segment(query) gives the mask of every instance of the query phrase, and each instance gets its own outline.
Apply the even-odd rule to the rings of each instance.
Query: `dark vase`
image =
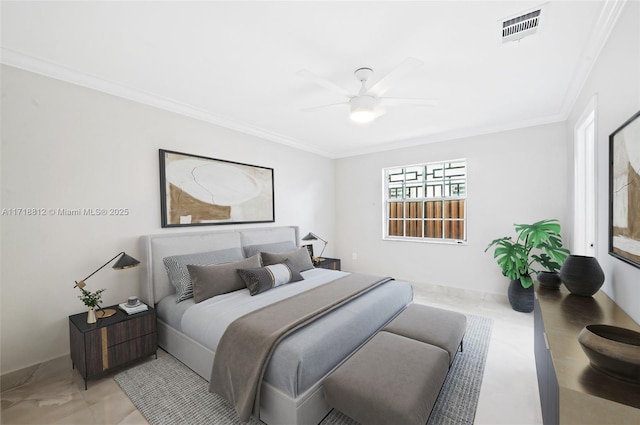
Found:
[[[560,271],[560,278],[570,292],[576,295],[589,297],[594,295],[600,289],[604,282],[605,278],[603,271],[595,257],[575,255],[569,255],[565,260]]]
[[[519,280],[512,280],[509,285],[508,290],[508,298],[512,308],[514,311],[529,313],[533,311],[534,307],[534,289],[533,285],[528,288],[523,288]]]
[[[544,271],[540,271],[537,276],[537,281],[539,282],[540,286],[545,288],[552,289],[559,289],[562,283],[561,278],[557,272]]]

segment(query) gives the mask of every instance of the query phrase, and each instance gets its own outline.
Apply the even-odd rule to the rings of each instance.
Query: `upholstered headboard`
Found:
[[[170,284],[163,261],[165,257],[169,256],[221,250],[223,249],[290,241],[298,247],[298,226],[287,226],[285,227],[273,227],[181,233],[171,233],[152,235],[144,235],[140,237],[143,267],[142,274],[140,299],[152,306],[166,296],[175,292],[174,287]]]

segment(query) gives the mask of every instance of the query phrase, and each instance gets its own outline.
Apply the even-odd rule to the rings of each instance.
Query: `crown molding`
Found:
[[[0,62],[4,64],[74,84],[157,108],[175,113],[246,134],[333,159],[330,153],[301,144],[283,135],[248,124],[217,115],[191,105],[153,94],[93,75],[85,73],[39,58],[6,48],[0,48]]]
[[[592,71],[599,56],[619,18],[622,11],[628,0],[606,0],[604,3],[595,25],[590,34],[590,37],[581,55],[583,61],[581,65],[577,68],[571,83],[565,95],[561,110],[567,120],[576,103],[580,93],[584,87]]]
[[[456,140],[515,130],[531,127],[551,124],[566,121],[566,117],[562,113],[532,120],[514,122],[507,125],[491,126],[480,126],[462,129],[453,130],[434,134],[423,135],[401,140],[391,141],[366,148],[349,151],[340,152],[335,155],[336,159],[383,152],[398,149],[414,147],[429,144]]]

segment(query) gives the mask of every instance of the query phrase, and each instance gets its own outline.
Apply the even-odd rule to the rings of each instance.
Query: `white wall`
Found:
[[[427,283],[505,295],[508,281],[501,273],[491,254],[484,251],[488,243],[497,237],[514,235],[513,224],[557,217],[563,224],[567,221],[566,170],[566,128],[564,123],[558,123],[397,150],[342,159],[336,162],[336,251],[343,261],[343,269],[389,275],[418,284]],[[468,164],[468,244],[464,246],[391,241],[382,241],[382,168],[466,157]],[[353,252],[357,253],[357,260],[352,260]]]
[[[334,201],[334,172],[332,160],[88,89],[10,67],[2,66],[2,107],[1,208],[129,208],[128,216],[2,216],[1,325],[1,370],[3,374],[68,353],[68,315],[86,311],[73,285],[122,250],[139,259],[138,236],[143,234],[188,231],[201,229],[162,229],[160,225],[158,149],[161,148],[275,168],[276,223],[240,226],[299,225],[301,233],[313,231],[332,240]],[[137,292],[140,269],[113,271],[109,266],[88,280],[90,290],[106,288],[103,299],[105,305],[114,304]],[[231,226],[210,226],[207,230]],[[330,245],[326,254],[333,253]]]
[[[597,94],[596,111],[596,133],[597,223],[596,255],[605,273],[604,291],[637,322],[640,323],[640,270],[609,255],[608,250],[609,214],[608,210],[609,194],[608,182],[609,174],[609,135],[640,109],[640,2],[627,2],[615,27],[612,32],[579,96],[569,118],[567,127],[568,131],[567,142],[571,159],[573,152],[573,130],[576,122],[593,96]],[[568,161],[569,193],[573,195],[573,161]]]

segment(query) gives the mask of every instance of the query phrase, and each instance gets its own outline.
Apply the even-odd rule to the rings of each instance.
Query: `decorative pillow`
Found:
[[[261,253],[263,266],[280,263],[286,259],[290,260],[294,268],[299,272],[315,268],[314,267],[307,249],[303,247],[302,248],[291,251],[281,253],[265,252]]]
[[[293,241],[284,241],[275,243],[251,245],[244,247],[244,252],[246,257],[249,257],[261,252],[267,252],[280,253],[293,250],[297,248]]]
[[[201,265],[209,265],[227,263],[240,260],[244,258],[241,248],[230,248],[222,250],[181,255],[166,257],[163,260],[165,267],[167,271],[169,280],[176,290],[176,302],[180,302],[193,296],[192,284],[186,264]]]
[[[191,264],[187,265],[193,288],[193,297],[195,302],[198,303],[215,296],[239,290],[246,289],[245,283],[235,270],[241,268],[252,268],[261,267],[261,263],[260,256],[257,254],[249,258],[229,263],[203,266]]]
[[[277,286],[292,282],[303,280],[302,276],[292,268],[290,260],[284,260],[284,262],[259,268],[243,269],[238,269],[237,272],[244,281],[252,296],[268,290]]]

